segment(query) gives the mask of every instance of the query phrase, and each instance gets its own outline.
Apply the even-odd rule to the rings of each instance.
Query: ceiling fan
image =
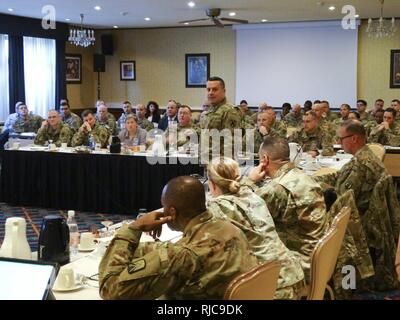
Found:
[[[221,9],[219,8],[213,8],[209,9],[206,9],[206,15],[210,18],[198,19],[184,21],[178,22],[181,23],[188,23],[202,21],[210,20],[214,22],[214,24],[218,27],[224,27],[224,25],[221,21],[235,22],[238,23],[248,23],[248,20],[244,20],[238,19],[219,17],[221,13]]]

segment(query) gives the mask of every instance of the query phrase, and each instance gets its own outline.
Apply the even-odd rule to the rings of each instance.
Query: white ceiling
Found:
[[[294,21],[329,20],[340,19],[345,15],[341,13],[342,6],[350,4],[354,6],[361,18],[378,17],[380,13],[380,4],[378,0],[193,0],[197,5],[191,9],[187,4],[188,0],[50,0],[1,0],[0,5],[0,13],[10,14],[28,17],[41,18],[45,15],[41,12],[44,5],[52,4],[56,10],[56,20],[64,23],[68,17],[70,24],[79,24],[80,20],[79,13],[85,13],[84,25],[96,28],[112,28],[115,24],[120,28],[137,28],[182,26],[178,21],[206,18],[205,8],[222,8],[221,16],[229,18],[228,13],[232,11],[236,12],[235,18],[249,20],[250,23],[260,23],[263,18],[271,22]],[[400,0],[385,0],[384,15],[400,17]],[[194,26],[209,25],[213,23],[207,21],[190,24]],[[327,9],[333,4],[337,10],[331,11]],[[101,6],[102,10],[98,11],[94,10],[95,5]],[[150,17],[152,21],[145,21],[144,17]],[[7,8],[12,8],[14,12],[9,12]]]

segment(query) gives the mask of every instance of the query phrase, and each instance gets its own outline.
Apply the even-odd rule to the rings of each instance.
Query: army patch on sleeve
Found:
[[[131,263],[129,263],[127,269],[129,274],[132,274],[145,268],[146,267],[146,263],[145,259],[141,259]]]

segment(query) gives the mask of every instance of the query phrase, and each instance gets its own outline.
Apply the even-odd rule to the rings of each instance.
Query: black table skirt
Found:
[[[115,155],[60,153],[4,150],[2,153],[0,201],[13,205],[20,205],[69,210],[67,209],[103,213],[128,214],[136,215],[139,208],[153,210],[161,207],[160,199],[162,190],[165,184],[171,179],[178,176],[194,174],[203,174],[203,168],[196,164],[161,164],[151,165],[146,161],[146,157]]]

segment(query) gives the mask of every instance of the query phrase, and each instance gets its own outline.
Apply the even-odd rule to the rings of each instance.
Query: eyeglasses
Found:
[[[69,108],[60,108],[60,110],[67,110]]]
[[[342,142],[344,139],[354,136],[354,134],[346,136],[342,137],[339,137],[340,142]]]

